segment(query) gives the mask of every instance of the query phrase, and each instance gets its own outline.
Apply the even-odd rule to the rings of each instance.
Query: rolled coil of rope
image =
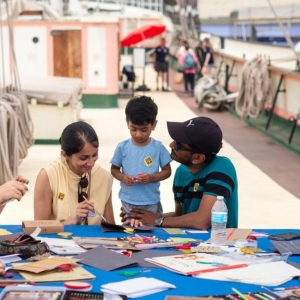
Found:
[[[253,59],[245,63],[242,72],[242,78],[240,83],[238,96],[235,102],[235,109],[238,114],[243,118],[248,117],[255,118],[259,116],[264,109],[264,105],[268,99],[269,95],[271,94],[271,90],[267,59],[258,56]]]
[[[0,94],[0,163],[2,167],[0,171],[0,184],[1,184],[15,177],[18,173],[18,167],[20,160],[26,158],[28,148],[34,144],[33,129],[33,125],[28,108],[28,102],[26,96],[19,92],[15,92],[11,93]]]

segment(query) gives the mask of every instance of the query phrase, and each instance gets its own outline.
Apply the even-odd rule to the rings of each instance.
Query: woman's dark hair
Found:
[[[91,143],[97,149],[99,145],[98,137],[95,131],[92,126],[85,122],[80,121],[72,123],[66,127],[63,131],[59,141],[61,145],[61,149],[64,150],[67,156],[70,156],[76,153],[80,152],[86,143]]]
[[[145,96],[137,96],[129,101],[125,108],[126,120],[127,121],[131,121],[133,124],[138,125],[150,124],[152,125],[156,120],[157,115],[158,111],[158,108],[156,104],[151,97]]]

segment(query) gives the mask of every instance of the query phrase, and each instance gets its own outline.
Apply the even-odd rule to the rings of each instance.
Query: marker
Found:
[[[300,289],[300,286],[293,286],[291,287],[286,287],[278,288],[274,288],[275,291],[290,290],[296,289]]]

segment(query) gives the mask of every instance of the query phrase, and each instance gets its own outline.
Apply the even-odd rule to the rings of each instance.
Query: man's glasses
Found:
[[[174,141],[174,147],[176,151],[181,150],[185,151],[192,152],[192,149],[184,148],[186,147],[181,146],[181,144],[176,141]]]
[[[78,203],[80,203],[84,201],[86,197],[87,199],[88,197],[88,196],[86,192],[82,191],[84,189],[88,187],[88,182],[89,184],[87,177],[85,176],[83,177],[81,177],[78,185]]]

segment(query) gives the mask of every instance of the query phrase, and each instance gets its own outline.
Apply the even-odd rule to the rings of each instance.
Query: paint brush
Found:
[[[95,209],[94,208],[95,212],[102,218],[102,221],[103,219],[106,223],[107,221],[103,215],[98,211]],[[88,200],[84,195],[83,197],[84,199],[88,201]]]

